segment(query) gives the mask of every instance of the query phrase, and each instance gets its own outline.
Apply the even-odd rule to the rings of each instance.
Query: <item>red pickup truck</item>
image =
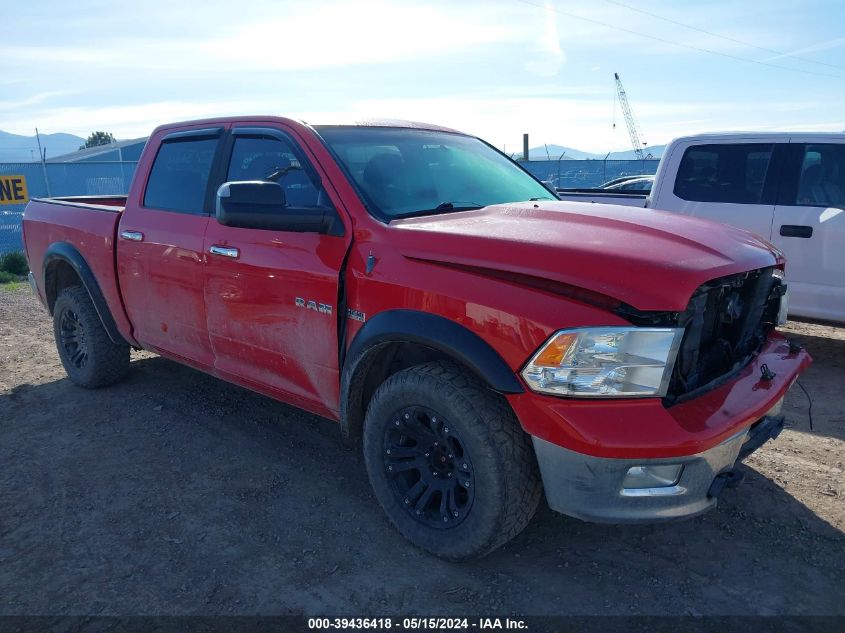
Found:
[[[785,393],[811,361],[807,352],[774,330],[786,309],[783,256],[767,242],[737,228],[660,212],[560,201],[528,172],[480,139],[435,126],[390,121],[318,126],[278,117],[248,117],[173,124],[156,129],[145,148],[128,197],[34,199],[25,211],[24,235],[33,286],[53,318],[58,353],[71,380],[84,387],[101,387],[119,381],[130,369],[130,348],[148,350],[339,422],[344,436],[360,442],[375,495],[394,526],[412,542],[444,558],[458,560],[483,555],[511,539],[528,524],[543,494],[552,509],[587,520],[610,522],[654,521],[693,516],[713,507],[723,487],[739,479],[736,462],[782,430],[778,412]]]

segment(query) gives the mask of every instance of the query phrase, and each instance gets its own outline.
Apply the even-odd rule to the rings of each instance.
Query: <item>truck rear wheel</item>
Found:
[[[451,560],[465,560],[485,555],[517,535],[533,517],[541,495],[541,485],[532,445],[504,398],[486,388],[474,375],[449,362],[433,362],[407,369],[392,376],[378,388],[368,408],[364,424],[364,454],[369,477],[377,498],[391,521],[408,540],[440,557]]]
[[[129,345],[113,343],[104,328],[91,299],[86,290],[80,286],[72,286],[64,289],[56,300],[53,313],[54,333],[60,359],[69,377],[75,384],[88,388],[95,388],[114,384],[123,378],[129,369],[130,357]]]

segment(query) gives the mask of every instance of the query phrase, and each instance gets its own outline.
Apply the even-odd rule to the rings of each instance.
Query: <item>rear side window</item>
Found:
[[[802,163],[798,188],[794,204],[798,205],[813,206],[836,207],[845,208],[845,144],[818,144],[806,146]]]
[[[691,201],[745,204],[758,204],[761,200],[773,149],[773,144],[714,144],[691,147],[686,150],[680,164],[674,188],[675,195],[684,200]]]
[[[152,167],[146,189],[143,203],[145,207],[199,215],[206,214],[205,199],[211,169],[218,143],[218,138],[208,138],[164,142],[161,146]]]

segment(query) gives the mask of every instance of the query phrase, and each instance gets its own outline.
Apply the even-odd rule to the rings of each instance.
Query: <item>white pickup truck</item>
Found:
[[[845,133],[725,133],[683,137],[672,141],[663,154],[650,193],[606,192],[599,190],[558,190],[559,199],[653,208],[719,221],[752,231],[769,240],[786,255],[787,263],[786,273],[789,284],[789,316],[845,322]]]

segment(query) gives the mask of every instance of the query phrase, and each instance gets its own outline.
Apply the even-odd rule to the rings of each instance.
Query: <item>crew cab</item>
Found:
[[[845,323],[845,156],[845,133],[731,133],[699,135],[675,139],[665,150],[649,193],[590,190],[558,190],[559,199],[652,208],[724,222],[753,232],[772,242],[787,258],[787,280],[790,286],[790,316]]]
[[[812,359],[775,329],[785,313],[784,256],[752,233],[649,209],[636,219],[620,207],[561,202],[515,162],[475,137],[437,126],[389,121],[317,126],[279,117],[243,117],[159,126],[149,139],[127,197],[33,199],[25,211],[24,238],[33,287],[52,317],[59,357],[72,381],[88,389],[114,384],[130,370],[130,349],[142,348],[338,422],[344,437],[361,444],[374,494],[390,520],[408,540],[445,559],[461,560],[486,554],[515,536],[528,524],[542,496],[557,511],[595,522],[659,521],[694,516],[713,507],[724,485],[737,481],[736,463],[783,428],[779,408],[786,392]]]

